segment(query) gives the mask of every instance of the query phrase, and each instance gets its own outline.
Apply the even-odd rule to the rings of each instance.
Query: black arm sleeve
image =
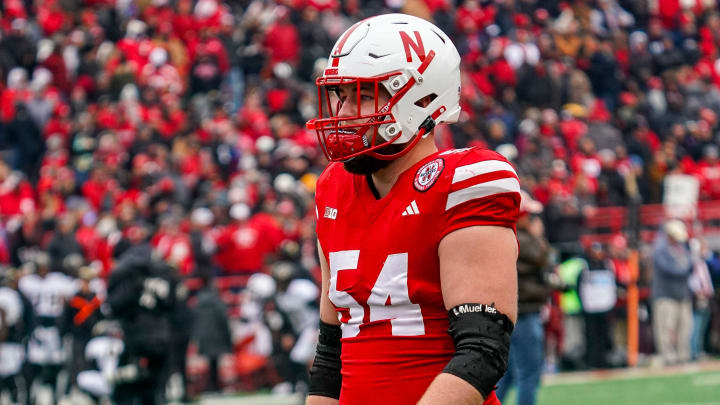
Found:
[[[449,332],[456,346],[456,352],[442,372],[454,375],[468,382],[474,387],[486,398],[491,394],[496,385],[507,369],[510,345],[510,337],[514,326],[506,315],[500,313],[492,306],[477,304],[463,304],[453,308],[449,312]]]
[[[322,396],[339,399],[342,381],[341,372],[341,361],[340,357],[341,351],[341,331],[340,326],[333,325],[320,321],[320,331],[315,359],[310,370],[309,390],[308,395]]]

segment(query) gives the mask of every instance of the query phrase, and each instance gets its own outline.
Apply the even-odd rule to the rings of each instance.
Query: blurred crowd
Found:
[[[101,327],[99,336],[122,335],[122,315],[113,315],[105,294],[119,266],[141,250],[163,265],[161,273],[173,287],[192,277],[190,296],[210,308],[219,308],[196,290],[201,286],[213,292],[214,276],[272,275],[279,263],[288,264],[292,278],[317,281],[313,194],[316,180],[326,164],[314,134],[303,123],[317,114],[315,78],[322,70],[334,40],[355,21],[382,12],[403,12],[430,19],[452,37],[462,57],[461,123],[435,129],[440,149],[482,146],[499,151],[516,165],[523,187],[544,207],[542,218],[549,246],[560,252],[557,262],[572,267],[573,257],[595,257],[577,243],[585,221],[598,207],[661,202],[664,179],[669,174],[688,174],[699,179],[701,200],[720,199],[720,8],[716,0],[384,0],[3,0],[0,4],[0,264],[8,286],[43,272],[68,278],[51,284],[75,286],[50,288],[58,301],[48,323],[56,326],[82,279],[94,279],[101,290],[83,298],[90,307],[120,320],[120,325]],[[620,239],[595,249],[614,259],[626,256],[627,244]],[[288,356],[303,331],[290,328],[293,338],[271,338]],[[278,307],[275,288],[259,306]],[[247,330],[231,327],[230,340],[234,346]],[[246,279],[225,285],[231,294],[244,288]],[[20,318],[3,313],[3,326]],[[155,294],[165,290],[151,282],[147,287]],[[27,308],[41,313],[39,298]],[[32,336],[35,326],[19,335]],[[278,326],[277,318],[261,322]],[[0,368],[3,382],[9,374]],[[268,356],[276,349],[261,349]]]

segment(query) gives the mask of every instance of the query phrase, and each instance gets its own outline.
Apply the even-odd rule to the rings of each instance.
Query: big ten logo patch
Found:
[[[336,219],[338,211],[337,209],[329,207],[325,207],[324,216],[325,217],[323,218]]]

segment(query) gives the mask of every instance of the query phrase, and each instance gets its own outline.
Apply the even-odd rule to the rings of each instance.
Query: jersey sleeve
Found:
[[[327,216],[325,212],[326,210],[327,196],[333,193],[338,170],[341,169],[340,163],[330,163],[323,171],[317,180],[315,192],[315,205],[316,227],[316,234],[321,245],[321,247],[326,236]]]
[[[334,163],[330,163],[323,171],[318,178],[316,183],[315,194],[315,214],[317,223],[319,224],[320,220],[323,216],[324,205],[323,201],[324,201],[327,190],[330,185],[331,181],[330,179],[334,170]]]
[[[471,149],[455,165],[452,177],[448,183],[447,197],[444,208],[444,226],[441,232],[440,238],[455,230],[472,226],[501,226],[510,228],[514,231],[519,212],[520,198],[520,187],[518,177],[512,165],[502,156],[489,150]]]

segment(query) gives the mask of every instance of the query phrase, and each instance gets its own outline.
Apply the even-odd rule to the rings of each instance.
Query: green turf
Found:
[[[538,405],[720,405],[720,371],[710,371],[654,377],[616,377],[612,379],[606,379],[597,376],[589,377],[587,382],[557,383],[542,387],[539,394]],[[219,398],[205,398],[200,405],[299,405],[299,401],[279,398],[263,395],[250,395]],[[516,405],[514,391],[503,401],[503,405]]]
[[[720,372],[701,372],[703,373],[685,374],[647,378],[618,379],[568,384],[560,384],[542,387],[539,394],[538,405],[720,405]],[[509,396],[503,401],[503,405],[515,405],[515,393],[511,392]]]

